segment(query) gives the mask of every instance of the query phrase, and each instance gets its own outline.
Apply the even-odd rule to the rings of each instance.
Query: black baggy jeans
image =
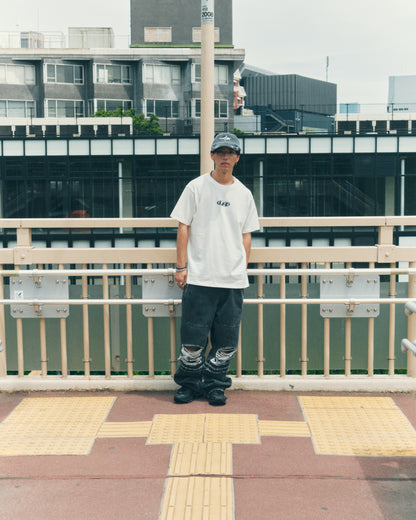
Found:
[[[190,388],[197,395],[208,395],[214,389],[225,389],[231,387],[231,379],[227,375],[230,363],[238,348],[239,331],[243,305],[243,289],[220,288],[191,285],[185,285],[182,302],[181,339],[181,351],[178,365],[174,378],[175,382],[181,386]],[[209,333],[211,341],[211,349],[206,356]]]

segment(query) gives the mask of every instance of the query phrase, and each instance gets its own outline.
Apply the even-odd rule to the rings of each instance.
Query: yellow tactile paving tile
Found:
[[[310,437],[311,435],[307,422],[295,421],[284,421],[262,420],[258,421],[259,432],[261,436],[285,436],[292,437],[290,436],[301,437]]]
[[[114,397],[64,397],[60,398],[25,398],[0,425],[0,456],[26,455],[86,455],[90,452],[98,431],[105,420],[114,402]]]
[[[374,398],[358,397],[312,397],[304,396],[299,399],[312,434],[313,442],[317,454],[350,455],[359,456],[416,457],[416,432],[409,422],[391,398],[387,397]]]
[[[167,415],[160,414],[154,416],[151,431],[146,444],[174,444],[180,442],[203,442],[205,414],[199,414]]]
[[[260,440],[257,421],[257,416],[253,414],[207,414],[205,424],[204,442],[225,442],[237,444],[259,444]]]
[[[168,479],[160,520],[233,520],[234,516],[233,509],[233,486],[231,478],[223,477],[189,477],[187,478],[176,477]]]
[[[98,438],[117,438],[140,437],[148,437],[151,429],[152,423],[151,421],[145,421],[141,422],[108,422],[103,424],[100,429],[97,435]]]
[[[298,401],[307,404],[308,408],[322,408],[327,409],[331,408],[338,409],[387,409],[397,409],[397,407],[392,399],[387,397],[374,397],[340,396],[301,396]]]
[[[175,445],[172,454],[169,471],[169,475],[230,475],[232,466],[231,457],[231,444],[224,442],[220,443],[179,443]]]

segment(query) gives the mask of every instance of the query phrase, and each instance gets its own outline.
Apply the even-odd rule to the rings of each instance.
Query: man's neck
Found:
[[[232,170],[230,171],[222,171],[218,169],[215,169],[215,170],[211,172],[211,176],[214,180],[220,184],[224,185],[228,185],[233,184],[235,180],[232,174]]]

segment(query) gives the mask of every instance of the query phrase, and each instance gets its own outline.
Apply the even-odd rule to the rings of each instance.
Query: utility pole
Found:
[[[200,127],[200,173],[203,174],[213,170],[213,164],[210,155],[210,149],[214,136],[214,64],[215,54],[214,31],[214,0],[201,0],[201,104]]]

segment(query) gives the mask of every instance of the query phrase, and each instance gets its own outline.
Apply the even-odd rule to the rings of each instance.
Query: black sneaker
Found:
[[[187,387],[182,387],[178,389],[174,395],[174,402],[178,404],[184,404],[192,402],[196,397],[198,397],[191,388]]]
[[[225,395],[223,390],[220,389],[216,389],[209,392],[208,397],[208,401],[210,405],[215,406],[222,406],[226,404],[227,399]]]

